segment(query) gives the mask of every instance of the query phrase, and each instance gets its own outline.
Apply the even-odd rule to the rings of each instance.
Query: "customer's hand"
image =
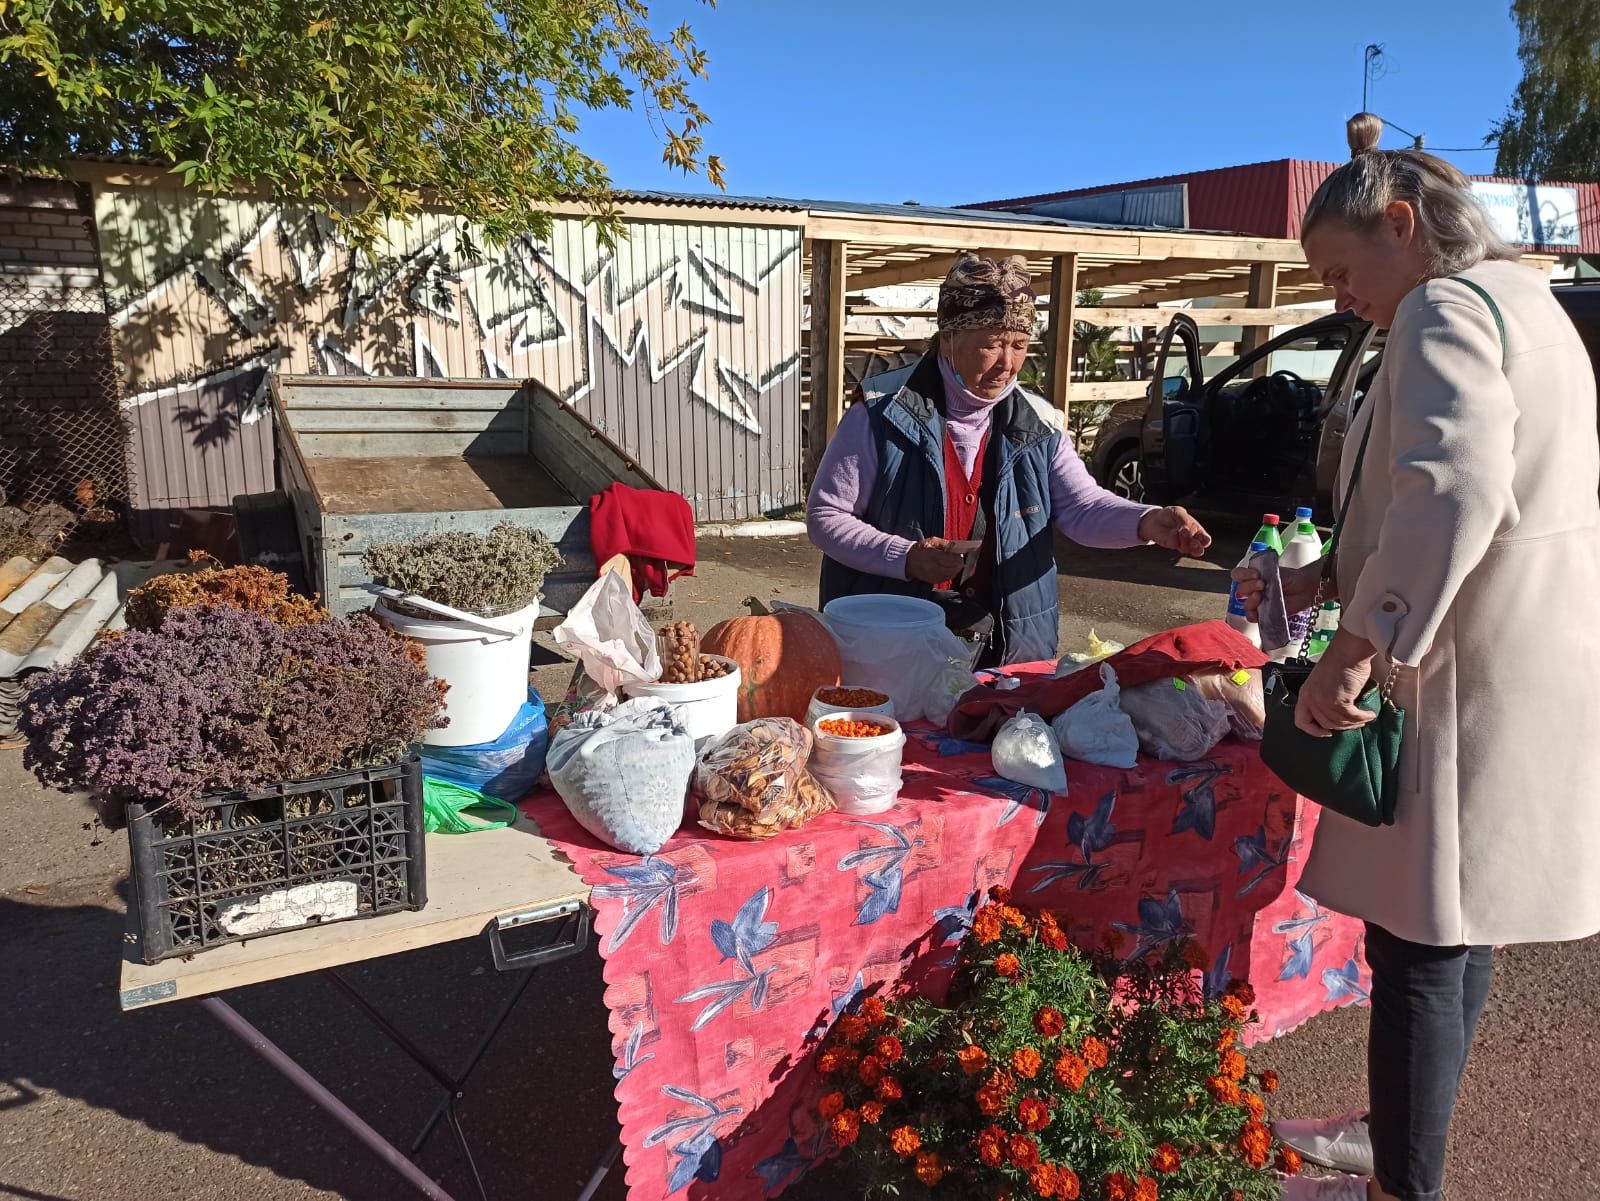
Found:
[[[908,553],[906,561],[907,578],[934,585],[956,579],[962,572],[965,562],[964,556],[951,549],[949,540],[942,538],[927,538],[913,545]]]
[[[1357,707],[1356,702],[1365,691],[1371,679],[1374,653],[1371,645],[1345,631],[1340,630],[1299,690],[1295,719],[1300,729],[1316,737],[1329,737],[1335,731],[1359,728],[1374,719],[1375,714]]]
[[[1286,612],[1292,614],[1300,612],[1315,603],[1322,564],[1312,563],[1299,568],[1280,569],[1279,577],[1284,594]],[[1231,573],[1231,580],[1238,585],[1236,593],[1251,621],[1259,621],[1259,608],[1265,589],[1264,579],[1256,569],[1248,567],[1237,567]]]
[[[1211,544],[1212,539],[1199,522],[1182,507],[1173,506],[1151,510],[1143,516],[1138,527],[1138,536],[1143,542],[1152,543],[1186,556],[1202,557]]]

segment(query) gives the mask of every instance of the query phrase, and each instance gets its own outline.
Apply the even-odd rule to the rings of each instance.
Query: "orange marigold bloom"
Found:
[[[870,996],[863,1000],[860,1010],[860,1017],[871,1026],[881,1025],[887,1018],[887,1011],[885,1003],[882,999],[876,996]]]
[[[829,1134],[834,1144],[842,1148],[852,1145],[859,1136],[860,1126],[860,1117],[855,1111],[846,1109],[832,1118],[828,1125]]]
[[[1241,1091],[1236,1081],[1220,1076],[1212,1076],[1207,1079],[1206,1087],[1217,1101],[1225,1105],[1237,1105],[1241,1103]]]
[[[1258,1095],[1251,1093],[1243,1093],[1240,1103],[1250,1115],[1252,1119],[1258,1122],[1264,1122],[1266,1117],[1266,1106],[1264,1100]]]
[[[854,1014],[847,1014],[840,1017],[835,1025],[835,1030],[842,1041],[848,1044],[858,1043],[867,1035],[869,1027],[864,1017]]]
[[[988,945],[998,940],[1003,932],[1002,922],[992,908],[985,908],[976,915],[972,924],[973,935],[981,945]]]
[[[818,1111],[823,1120],[830,1120],[846,1108],[843,1092],[834,1091],[823,1096],[818,1103]]]
[[[874,1049],[877,1056],[890,1066],[899,1062],[903,1055],[904,1049],[901,1040],[892,1035],[884,1035],[879,1038],[875,1044]]]
[[[1265,1125],[1253,1121],[1246,1124],[1242,1129],[1238,1139],[1238,1145],[1247,1164],[1253,1168],[1265,1168],[1271,1157],[1272,1147],[1271,1133]]]
[[[934,1152],[922,1152],[917,1156],[915,1170],[915,1174],[918,1180],[926,1186],[931,1188],[939,1184],[944,1175],[944,1168],[940,1156]]]
[[[1011,1062],[1013,1068],[1021,1078],[1033,1079],[1040,1071],[1043,1062],[1041,1054],[1035,1049],[1031,1047],[1023,1047],[1016,1050],[1013,1054]]]
[[[913,1127],[906,1125],[902,1125],[894,1130],[890,1136],[890,1147],[898,1155],[905,1157],[914,1156],[923,1144],[920,1135]]]
[[[1242,1001],[1246,1006],[1254,1006],[1256,1002],[1256,994],[1254,989],[1247,981],[1241,980],[1231,981],[1225,990],[1227,996],[1235,997]]]
[[[1280,1078],[1278,1072],[1269,1069],[1260,1074],[1260,1087],[1263,1093],[1270,1094],[1276,1093],[1280,1086]]]
[[[862,1121],[869,1125],[877,1125],[884,1113],[884,1105],[876,1101],[867,1101],[859,1107],[860,1116]]]
[[[1061,929],[1057,925],[1039,930],[1039,939],[1052,950],[1058,952],[1064,952],[1068,945],[1068,939]]]
[[[988,1066],[989,1058],[986,1052],[982,1048],[975,1045],[968,1045],[956,1054],[964,1073],[969,1076],[975,1076],[983,1073]]]
[[[1134,1201],[1135,1184],[1129,1177],[1122,1173],[1111,1173],[1105,1178],[1104,1189],[1107,1201]]]
[[[1061,1056],[1054,1066],[1054,1074],[1057,1081],[1064,1086],[1075,1091],[1081,1088],[1087,1079],[1090,1070],[1087,1063],[1079,1056],[1069,1052]]]
[[[1077,1201],[1081,1194],[1081,1181],[1077,1174],[1070,1168],[1063,1165],[1057,1165],[1057,1183],[1056,1196],[1065,1201]]]
[[[870,1086],[875,1085],[885,1076],[886,1066],[880,1058],[874,1055],[867,1055],[860,1063],[858,1073],[862,1082]]]
[[[1157,1147],[1152,1160],[1152,1166],[1155,1171],[1162,1174],[1170,1174],[1178,1171],[1181,1165],[1181,1156],[1175,1147],[1169,1143],[1162,1143]]]
[[[1224,1029],[1218,1040],[1217,1047],[1218,1052],[1225,1052],[1236,1047],[1237,1033],[1231,1026]]]
[[[1020,974],[1021,966],[1020,961],[1014,953],[1006,952],[998,956],[995,961],[994,967],[997,974],[1004,978],[1014,978]]]
[[[837,1048],[838,1060],[841,1071],[853,1071],[861,1061],[861,1053],[853,1047]]]
[[[1026,1131],[1035,1132],[1045,1129],[1052,1122],[1052,1115],[1048,1103],[1038,1097],[1028,1097],[1020,1100],[1017,1105],[1017,1119]]]
[[[1230,1050],[1222,1054],[1220,1061],[1220,1070],[1221,1074],[1236,1081],[1243,1081],[1248,1073],[1247,1063],[1243,1054],[1236,1050]]]
[[[1030,926],[1029,919],[1020,909],[1008,904],[1004,904],[999,907],[998,914],[1005,925],[1017,930],[1028,930]]]
[[[1053,1196],[1057,1188],[1057,1173],[1054,1165],[1047,1163],[1042,1163],[1029,1172],[1029,1182],[1034,1191],[1042,1198],[1048,1198]]]
[[[1237,1021],[1243,1021],[1249,1017],[1249,1006],[1238,997],[1229,995],[1221,998],[1220,1005],[1225,1014]]]
[[[976,1099],[980,1111],[987,1117],[995,1117],[1005,1112],[1007,1105],[1007,1099],[1005,1095],[992,1087],[987,1085],[978,1091]]]
[[[1286,1175],[1293,1176],[1299,1174],[1303,1167],[1303,1157],[1292,1148],[1285,1146],[1280,1146],[1278,1150],[1276,1164],[1277,1169]]]
[[[903,1089],[898,1080],[892,1076],[886,1076],[878,1083],[876,1091],[877,1098],[881,1101],[887,1103],[899,1101],[903,1098]]]
[[[1052,1038],[1060,1035],[1065,1029],[1065,1018],[1060,1010],[1050,1006],[1043,1006],[1035,1013],[1033,1021],[1034,1027],[1043,1037]]]
[[[1104,1041],[1092,1035],[1084,1039],[1080,1049],[1080,1053],[1087,1064],[1093,1069],[1103,1069],[1109,1064],[1109,1047]]]
[[[1008,1143],[1011,1162],[1014,1166],[1028,1172],[1040,1163],[1038,1146],[1034,1140],[1024,1135],[1013,1135]]]
[[[988,894],[990,900],[1000,905],[1009,904],[1012,898],[1012,892],[1010,888],[999,883],[990,887]]]
[[[817,1060],[817,1071],[823,1075],[829,1075],[837,1073],[843,1066],[841,1054],[837,1049],[829,1048],[821,1053]]]
[[[1135,1201],[1159,1201],[1159,1190],[1155,1180],[1148,1177],[1141,1177],[1138,1182],[1134,1196]]]
[[[1007,1134],[999,1127],[992,1124],[977,1136],[975,1143],[981,1164],[993,1168],[1002,1166],[1005,1160],[1008,1147]]]

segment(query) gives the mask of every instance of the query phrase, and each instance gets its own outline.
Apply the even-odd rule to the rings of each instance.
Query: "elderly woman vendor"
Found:
[[[939,600],[950,616],[963,608],[992,631],[979,663],[986,666],[1048,659],[1057,653],[1059,620],[1053,528],[1086,547],[1120,548],[1152,543],[1184,554],[1203,555],[1211,538],[1183,508],[1150,508],[1118,497],[1095,484],[1069,440],[1050,420],[1045,402],[1016,385],[1035,330],[1036,312],[1030,277],[1021,257],[998,261],[963,254],[939,289],[937,346],[911,368],[864,380],[862,401],[849,408],[825,453],[810,494],[807,523],[811,540],[824,554],[819,592],[822,605],[844,595],[892,593]]]

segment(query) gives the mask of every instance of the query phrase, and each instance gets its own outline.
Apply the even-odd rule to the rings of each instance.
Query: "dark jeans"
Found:
[[[1492,976],[1492,948],[1485,946],[1436,947],[1408,942],[1369,922],[1366,926],[1366,957],[1372,973],[1369,1055],[1370,1129],[1378,1184],[1399,1201],[1435,1201],[1442,1190],[1448,1131],[1462,1076]]]

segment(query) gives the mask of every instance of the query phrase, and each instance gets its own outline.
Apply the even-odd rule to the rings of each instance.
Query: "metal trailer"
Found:
[[[371,605],[370,577],[360,559],[371,544],[448,530],[486,531],[504,520],[542,531],[558,547],[566,563],[546,579],[541,626],[555,625],[596,578],[591,542],[587,499],[617,480],[652,489],[660,486],[587,420],[533,381],[274,375],[270,382],[282,486],[291,501],[310,584],[340,614]]]

